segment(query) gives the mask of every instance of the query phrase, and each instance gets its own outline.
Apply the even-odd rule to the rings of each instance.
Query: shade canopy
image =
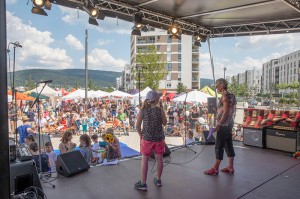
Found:
[[[67,95],[62,97],[62,99],[81,99],[85,98],[85,90],[79,89]],[[95,96],[95,91],[88,91],[87,96],[88,94],[88,98],[94,98]]]
[[[35,98],[32,97],[22,93],[18,92],[15,93],[16,97],[16,100],[24,100],[33,101]],[[8,95],[12,95],[12,91],[8,91]]]
[[[97,91],[96,90],[94,94],[96,98],[105,98],[110,96],[110,93],[104,91],[98,90]]]
[[[29,93],[31,94],[27,94],[32,97],[37,98],[38,94],[39,93],[33,92]],[[41,94],[40,93],[39,99],[49,99],[49,97],[45,95]]]
[[[138,99],[140,94],[141,99],[145,99],[148,92],[152,90],[151,88],[147,87],[145,89],[140,92],[140,93],[141,94],[137,93],[133,95],[134,97],[134,98]]]
[[[200,90],[200,91],[205,93],[211,96],[212,97],[216,97],[216,95],[215,91],[213,91],[210,87],[206,86],[204,87]],[[219,94],[218,93],[218,97],[221,97],[223,95]]]
[[[142,14],[142,24],[167,30],[171,24],[175,22],[181,29],[183,34],[193,35],[195,33],[212,37],[217,37],[255,35],[262,35],[283,33],[300,32],[300,27],[299,23],[300,15],[300,4],[298,0],[230,0],[223,1],[217,0],[126,0],[97,0],[95,4],[101,11],[102,15],[98,17],[100,19],[103,15],[132,22],[134,14],[138,12]],[[52,3],[75,9],[84,9],[85,1],[79,0],[57,0]]]
[[[117,91],[114,91],[110,93],[111,97],[120,98],[133,98],[133,95],[131,95],[127,93],[121,91],[115,90]]]
[[[59,96],[60,93],[53,89],[47,85],[46,85],[41,94],[51,97],[52,96]],[[42,89],[44,85],[42,84],[41,83],[38,87],[27,92],[25,93],[29,93],[34,92],[40,93],[40,92]]]
[[[182,95],[173,99],[172,101],[177,102],[184,102],[186,99],[186,102],[201,103],[207,103],[207,98],[212,96],[210,96],[202,92],[198,91],[192,91],[188,93],[186,94],[188,95]]]

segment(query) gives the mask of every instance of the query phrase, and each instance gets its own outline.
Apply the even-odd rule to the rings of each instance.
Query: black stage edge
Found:
[[[214,161],[214,146],[210,145],[194,145],[190,147],[198,153],[196,154],[192,153],[186,148],[182,148],[172,152],[171,156],[164,158],[165,166],[168,162],[179,163],[187,162],[194,158],[196,159],[186,164],[180,165],[170,164],[164,167],[162,178],[163,187],[157,187],[153,182],[154,173],[151,173],[151,169],[154,163],[153,159],[149,163],[149,169],[147,182],[148,186],[148,192],[135,190],[132,185],[139,180],[140,172],[140,157],[134,158],[119,162],[119,165],[94,167],[85,172],[79,174],[69,178],[61,176],[53,182],[57,188],[54,190],[48,186],[44,185],[43,189],[49,199],[72,199],[76,198],[85,199],[103,198],[114,199],[158,198],[163,199],[190,199],[194,198],[211,199],[228,199],[245,198],[254,199],[258,198],[275,199],[289,198],[290,199],[298,199],[300,195],[300,160],[291,159],[285,152],[248,146],[243,146],[241,143],[235,142],[234,146],[236,154],[235,165],[235,173],[231,175],[221,173],[217,176],[208,176],[203,174],[204,170],[211,168]],[[220,168],[226,167],[227,159],[225,156]]]
[[[8,117],[7,94],[7,56],[6,51],[7,53],[6,28],[6,1],[2,0],[0,3],[0,107],[1,105],[0,112],[0,198],[6,199],[10,197],[10,179],[9,150],[8,133],[9,135],[8,124]]]

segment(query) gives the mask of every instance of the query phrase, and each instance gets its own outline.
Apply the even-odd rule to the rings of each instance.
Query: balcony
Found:
[[[192,86],[192,89],[199,89],[199,87],[197,86]]]
[[[192,69],[193,73],[194,71],[197,72],[199,71],[199,68],[195,67],[193,67]]]
[[[195,81],[198,82],[199,80],[199,78],[197,77],[192,77],[192,81],[195,82]]]

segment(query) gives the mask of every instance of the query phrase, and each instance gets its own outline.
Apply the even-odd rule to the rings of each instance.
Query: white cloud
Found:
[[[68,44],[73,47],[77,50],[84,50],[84,47],[82,43],[75,37],[71,34],[69,34],[65,39]]]
[[[299,42],[294,42],[300,40],[300,33],[290,33],[286,34],[266,35],[253,36],[249,37],[240,37],[235,45],[236,49],[240,50],[243,49],[247,50],[248,49],[254,50],[262,49],[267,47],[272,48],[280,48],[280,51],[284,53],[282,54],[287,54],[291,52],[295,51],[299,49]]]
[[[13,15],[11,12],[7,11],[7,32],[8,42],[12,42],[19,41],[23,48],[18,48],[16,51],[16,70],[20,70],[24,69],[35,68],[59,69],[72,67],[72,60],[67,54],[65,49],[49,47],[55,43],[55,41],[52,37],[51,32],[47,31],[40,31],[34,27],[30,25],[23,23],[21,19]]]
[[[87,27],[95,29],[100,32],[111,33],[113,32],[121,34],[130,34],[131,32],[131,28],[134,24],[121,20],[119,20],[115,18],[105,17],[105,19],[103,20],[97,20],[99,25],[100,26],[91,25],[87,22],[89,17],[87,13],[83,11],[78,9],[78,10],[65,7],[61,6],[58,6],[60,10],[61,10],[63,15],[62,20],[70,25],[83,24]]]
[[[110,55],[108,51],[104,49],[95,48],[89,53],[88,60],[89,69],[99,70],[110,71],[117,71],[119,72],[123,70],[124,66],[127,62],[124,60],[120,59],[116,59]],[[83,64],[85,60],[83,57],[80,61],[81,61]]]
[[[100,45],[101,46],[110,44],[114,42],[114,40],[103,40],[99,39],[101,40],[97,40],[96,44],[97,42],[97,45]]]

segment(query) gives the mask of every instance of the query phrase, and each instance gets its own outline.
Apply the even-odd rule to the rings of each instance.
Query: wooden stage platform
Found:
[[[150,172],[154,162],[153,160],[149,162],[148,183],[148,192],[133,189],[133,184],[139,180],[140,172],[140,156],[134,159],[122,160],[118,165],[112,166],[99,166],[89,169],[89,171],[68,178],[61,176],[53,182],[57,186],[54,190],[47,184],[43,184],[43,189],[46,194],[48,199],[93,199],[97,198],[110,199],[134,199],[143,198],[152,199],[156,198],[165,199],[194,199],[198,198],[209,199],[232,199],[236,198],[251,199],[260,198],[275,199],[282,199],[283,198],[296,199],[300,198],[300,160],[296,160],[289,157],[286,153],[278,151],[245,146],[239,143],[235,143],[236,158],[235,161],[235,173],[232,175],[224,174],[220,172],[218,176],[208,176],[203,174],[203,171],[211,167],[214,161],[214,146],[195,145],[190,147],[198,152],[196,154],[185,148],[178,149],[172,152],[171,156],[164,159],[166,165],[164,168],[162,179],[163,187],[156,187],[153,182],[153,178],[155,174]],[[225,166],[228,158],[224,157],[221,168]],[[194,160],[186,164],[179,165],[167,163],[183,163],[194,159]]]

